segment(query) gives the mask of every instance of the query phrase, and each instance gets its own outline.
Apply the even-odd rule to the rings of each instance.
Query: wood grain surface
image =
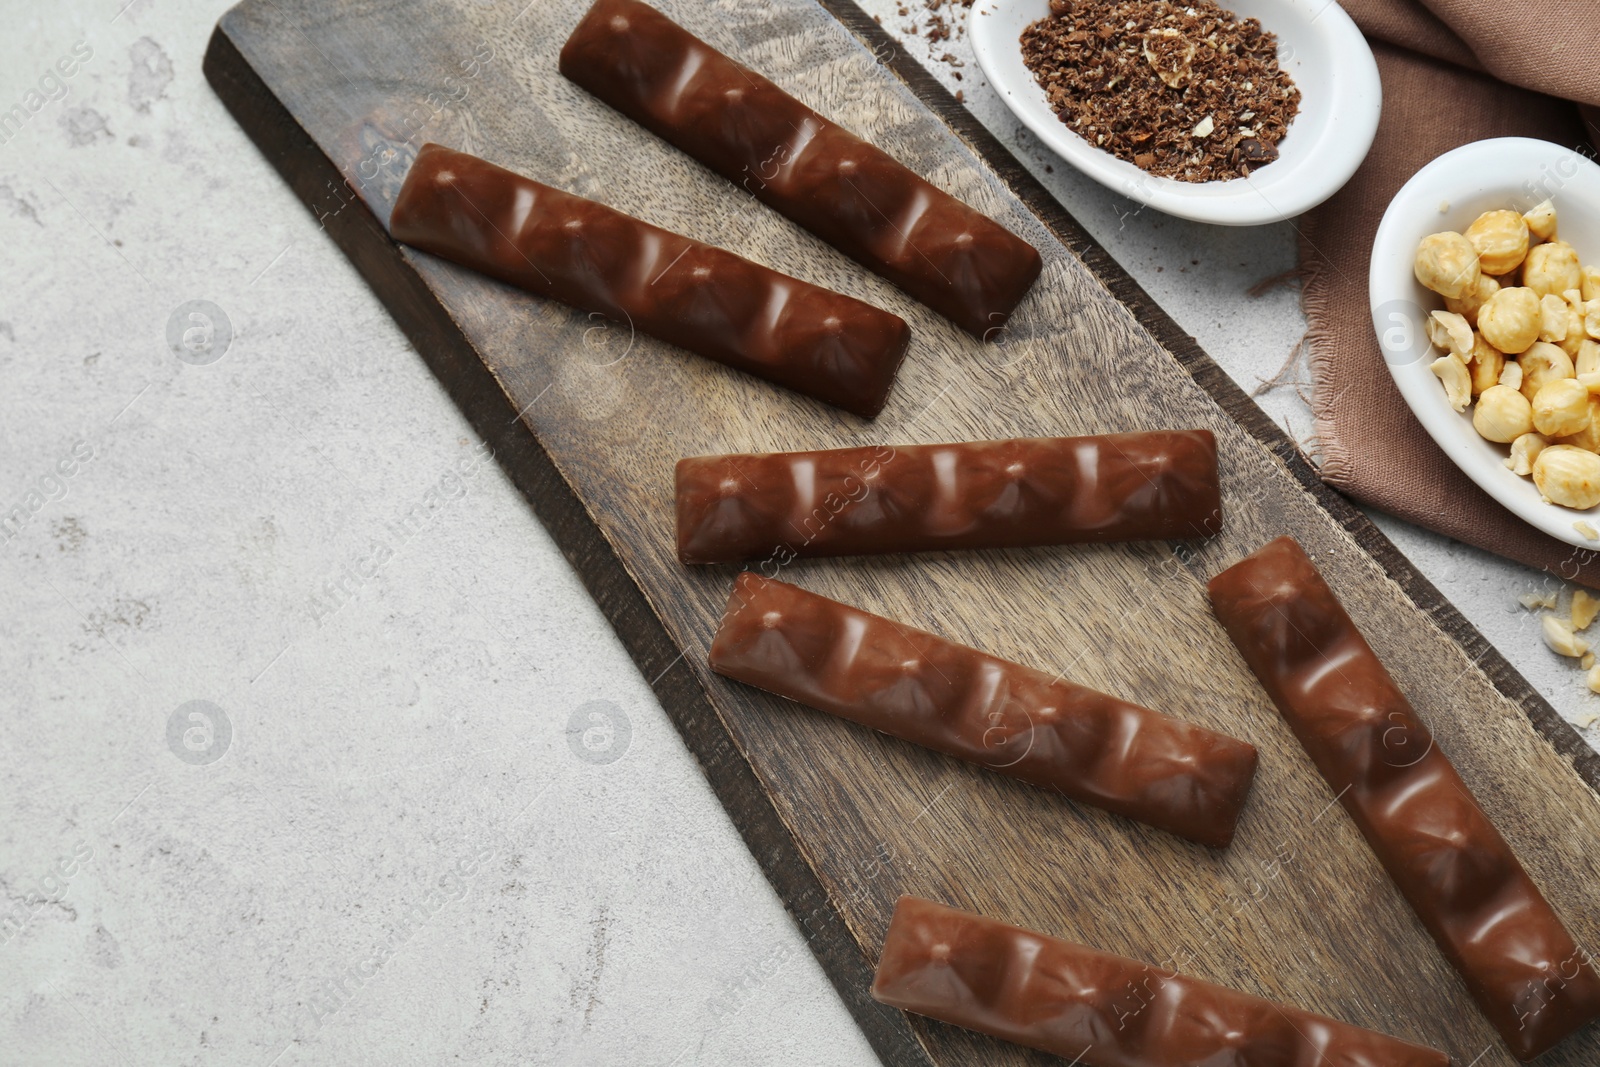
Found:
[[[586,0],[396,3],[247,0],[222,19],[205,61],[218,94],[358,267],[548,526],[622,636],[875,1049],[887,1064],[1042,1064],[1051,1058],[875,1005],[865,991],[896,896],[910,892],[1144,960],[1179,960],[1189,973],[1443,1049],[1465,1065],[1513,1063],[1250,675],[1207,609],[1203,581],[1272,537],[1290,532],[1304,544],[1581,944],[1600,944],[1599,760],[1356,510],[1322,487],[1295,449],[980,127],[848,0],[667,0],[670,16],[1037,245],[1046,269],[1000,345],[980,344],[575,88],[556,72],[556,54]],[[1204,426],[1219,437],[1226,530],[1211,541],[795,562],[781,576],[807,588],[1247,739],[1261,748],[1260,774],[1233,847],[1221,854],[713,676],[705,655],[736,567],[684,569],[673,558],[672,466],[682,455]],[[894,311],[913,325],[913,343],[885,412],[872,424],[391,243],[382,227],[408,159],[431,139]],[[1587,1031],[1540,1062],[1554,1066],[1600,1063],[1600,1034]]]

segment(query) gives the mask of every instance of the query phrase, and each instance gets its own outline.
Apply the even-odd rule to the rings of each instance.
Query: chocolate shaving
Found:
[[[1242,177],[1278,158],[1278,145],[1298,111],[1301,94],[1277,62],[1277,39],[1253,19],[1241,19],[1207,0],[1184,4],[1145,0],[1051,0],[1051,15],[1030,25],[1021,36],[1023,58],[1063,123],[1090,143],[1153,174],[1189,182],[1219,181]]]

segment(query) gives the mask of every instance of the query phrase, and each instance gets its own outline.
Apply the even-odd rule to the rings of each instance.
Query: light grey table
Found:
[[[369,291],[212,96],[199,71],[207,35],[227,0],[78,0],[37,6],[11,0],[0,39],[0,507],[12,521],[0,531],[0,673],[0,1064],[235,1063],[869,1064],[872,1056],[639,675],[546,535]],[[1218,231],[1143,212],[1053,161],[988,93],[959,35],[927,63],[1246,389],[1276,375],[1305,328],[1291,288],[1250,299],[1246,288],[1293,265],[1293,226]],[[1573,673],[1544,649],[1515,596],[1542,584],[1532,572],[1379,517],[1403,550],[1570,719],[1591,714]],[[1261,397],[1267,410],[1303,441],[1310,413],[1290,384]],[[928,44],[891,0],[867,5],[925,61]]]

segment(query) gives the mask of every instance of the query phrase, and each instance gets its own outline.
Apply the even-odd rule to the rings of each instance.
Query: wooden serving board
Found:
[[[225,103],[363,273],[544,521],[617,629],[873,1045],[887,1064],[1027,1064],[1049,1058],[875,1005],[866,991],[895,897],[911,892],[1149,961],[1182,960],[1189,973],[1441,1048],[1477,1067],[1512,1062],[1209,614],[1202,582],[1275,535],[1293,533],[1307,548],[1580,942],[1600,948],[1600,760],[1358,512],[1323,487],[1298,452],[987,133],[848,0],[663,0],[670,16],[1033,242],[1045,256],[1044,274],[1000,345],[979,344],[562,79],[555,56],[587,0],[431,0],[413,3],[247,0],[223,17],[206,56],[206,73]],[[672,467],[681,455],[1199,426],[1216,431],[1224,469],[1225,533],[1198,547],[1145,544],[806,562],[783,571],[805,587],[1248,739],[1262,750],[1260,774],[1233,848],[1221,854],[766,695],[709,673],[705,655],[735,568],[684,569],[673,559]],[[406,162],[425,140],[436,140],[897,312],[912,324],[915,339],[888,407],[872,424],[393,244],[383,228]],[[1574,1065],[1600,1062],[1600,1031],[1572,1039],[1544,1063]]]

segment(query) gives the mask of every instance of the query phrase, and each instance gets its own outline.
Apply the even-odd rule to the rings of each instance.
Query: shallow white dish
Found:
[[[1374,325],[1387,366],[1407,404],[1445,453],[1478,485],[1515,514],[1552,537],[1587,549],[1600,549],[1600,542],[1578,533],[1573,523],[1583,521],[1600,526],[1600,509],[1579,511],[1544,502],[1531,479],[1516,475],[1503,464],[1508,448],[1481,438],[1471,425],[1471,409],[1459,414],[1450,408],[1439,381],[1428,368],[1441,353],[1431,351],[1424,331],[1429,312],[1443,308],[1443,300],[1416,281],[1413,272],[1415,249],[1423,236],[1444,230],[1463,231],[1482,211],[1504,208],[1526,211],[1549,196],[1556,205],[1560,238],[1574,245],[1583,263],[1600,262],[1600,165],[1561,145],[1527,138],[1499,138],[1472,143],[1442,155],[1417,172],[1389,204],[1376,235],[1369,271],[1369,297]]]
[[[1352,19],[1332,0],[1221,0],[1220,6],[1242,17],[1254,17],[1280,40],[1280,66],[1291,75],[1302,94],[1300,109],[1280,147],[1280,158],[1245,178],[1223,182],[1189,183],[1155,176],[1088,143],[1061,122],[1022,59],[1020,37],[1025,27],[1049,14],[1049,0],[978,0],[968,21],[968,32],[980,66],[1005,103],[1030,130],[1072,166],[1122,195],[1166,213],[1191,220],[1224,225],[1258,225],[1294,217],[1321,203],[1345,184],[1364,159],[1376,133],[1381,106],[1381,84],[1372,52]]]

